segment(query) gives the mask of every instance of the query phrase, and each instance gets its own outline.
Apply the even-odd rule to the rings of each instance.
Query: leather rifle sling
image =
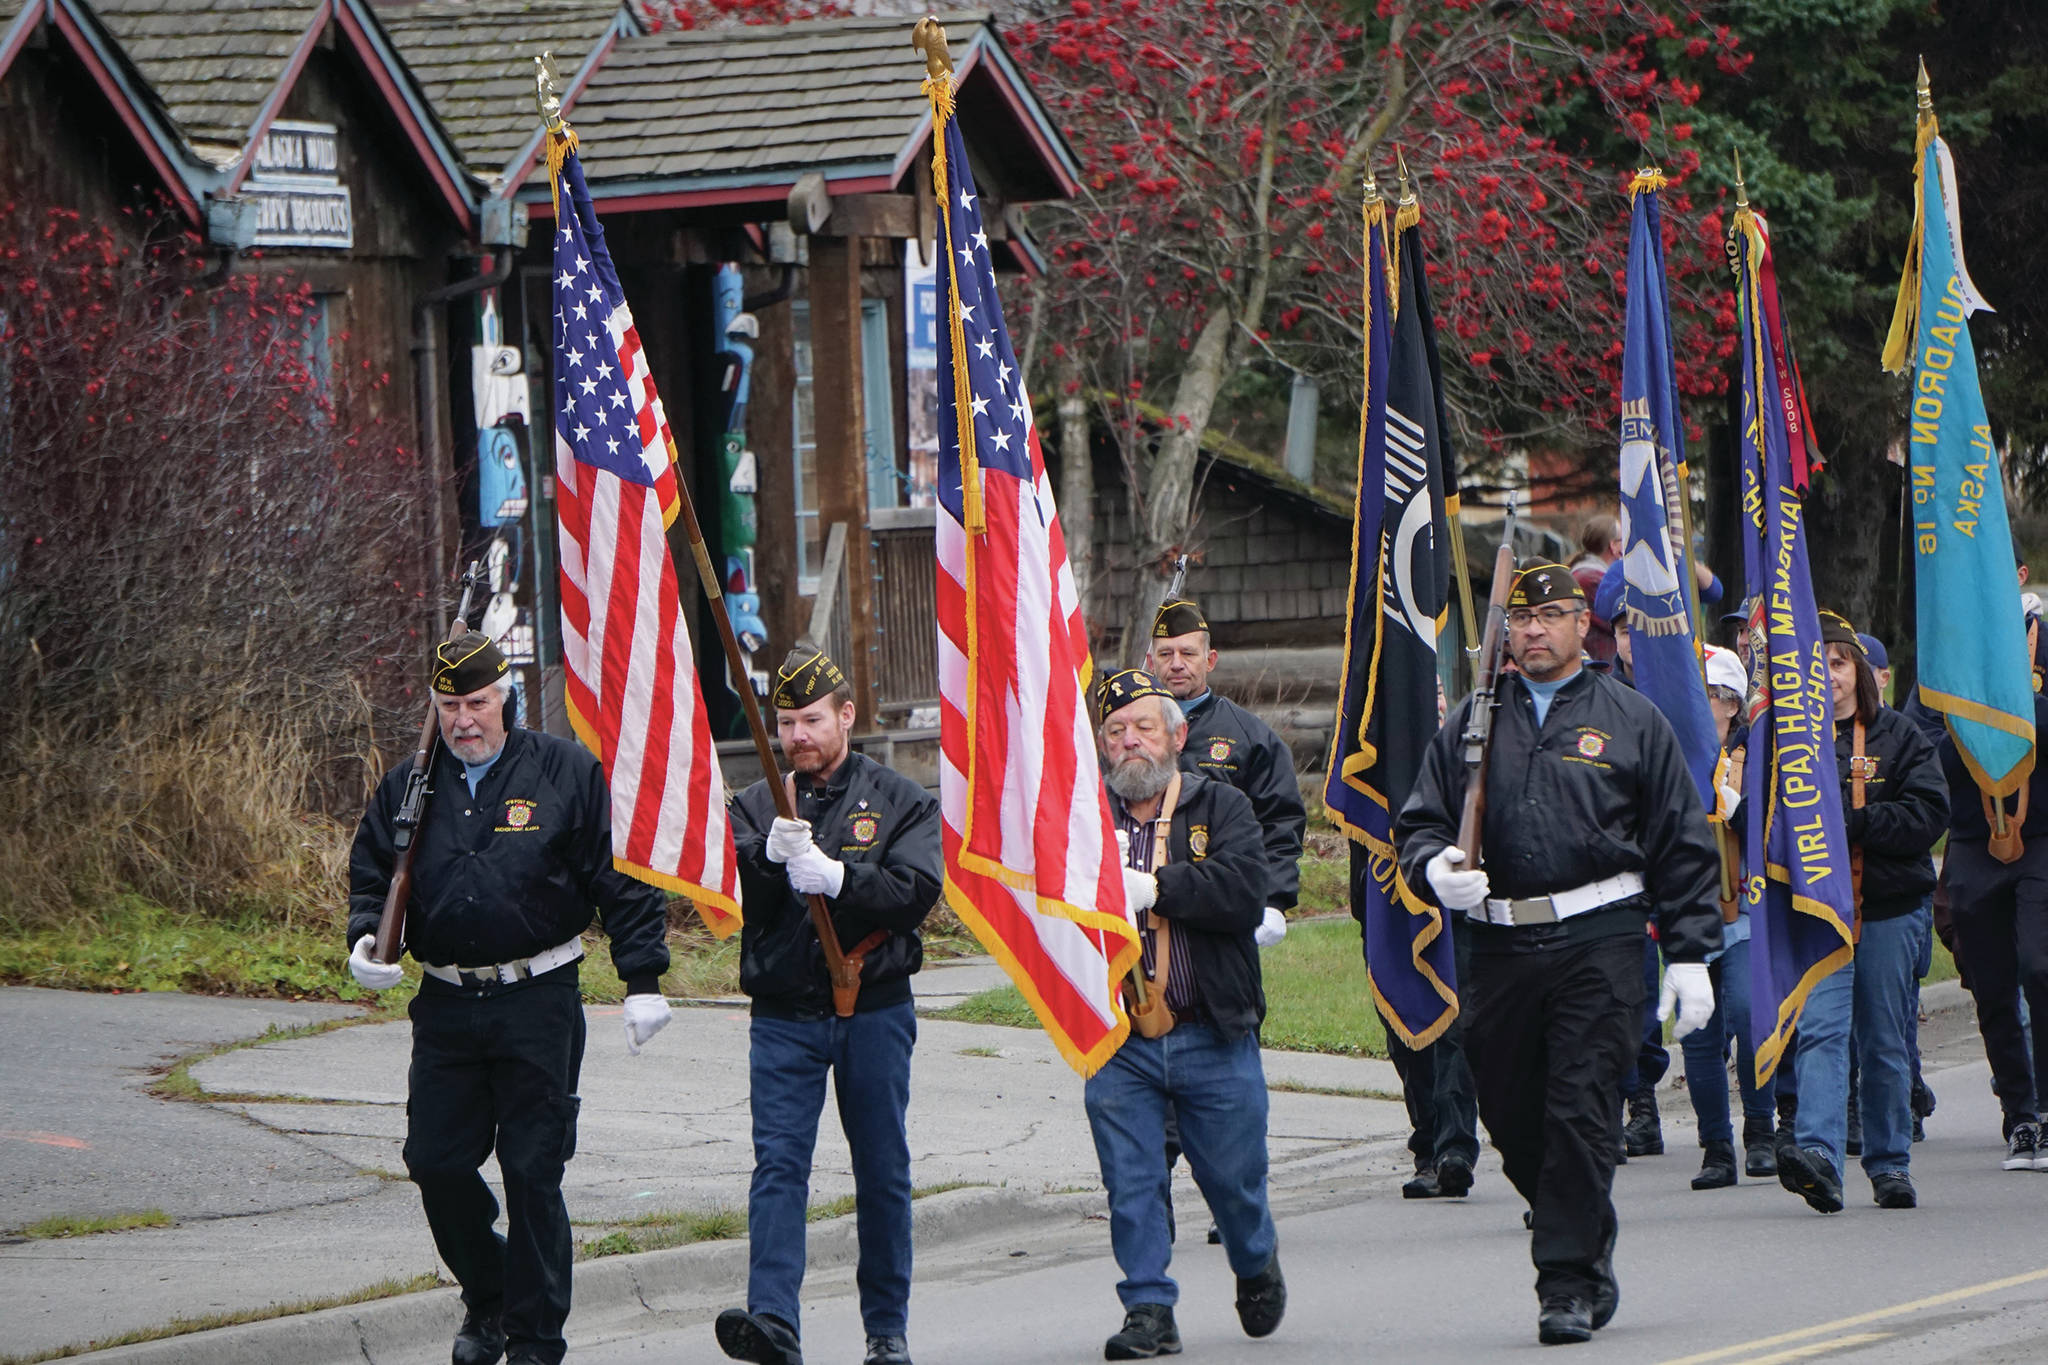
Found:
[[[1862,810],[1866,804],[1866,783],[1870,766],[1865,756],[1866,731],[1864,723],[1858,718],[1853,727],[1851,770],[1851,809]],[[1862,923],[1862,894],[1864,854],[1861,844],[1851,844],[1852,903],[1853,909],[1852,943],[1860,942]]]
[[[1143,1037],[1158,1038],[1170,1032],[1177,1022],[1166,1001],[1166,989],[1169,978],[1172,942],[1168,921],[1155,911],[1148,912],[1154,943],[1154,967],[1146,976],[1147,991],[1144,1005],[1129,1012],[1133,1025]],[[1146,871],[1155,872],[1168,861],[1170,854],[1170,829],[1181,786],[1181,774],[1177,769],[1172,775],[1153,824],[1153,839]]]
[[[2004,798],[1979,791],[1989,831],[1987,852],[2000,862],[2009,864],[2018,860],[2025,850],[2021,829],[2027,817],[2030,783],[2020,785],[2017,791],[2014,811],[2006,814],[2007,826],[2003,836],[1998,832]],[[2029,620],[2027,627],[2027,648],[2031,682],[2037,692],[2041,686],[2038,650],[2040,621],[2037,617]]]

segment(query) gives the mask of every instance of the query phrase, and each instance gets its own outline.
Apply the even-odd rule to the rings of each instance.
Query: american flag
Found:
[[[1137,932],[1127,912],[1117,848],[1096,756],[1087,692],[1091,668],[1085,627],[1031,411],[998,302],[981,208],[950,106],[949,78],[935,88],[935,193],[943,199],[948,254],[940,279],[939,429],[943,448],[936,534],[942,742],[941,795],[949,899],[1020,989],[1067,1060],[1085,1076],[1101,1068],[1129,1033],[1116,985],[1138,956]]]
[[[559,146],[552,286],[554,399],[562,622],[567,704],[575,731],[601,757],[610,785],[614,862],[621,871],[689,897],[714,933],[723,938],[740,925],[739,887],[723,786],[665,532],[679,513],[673,440],[576,156],[569,144]]]

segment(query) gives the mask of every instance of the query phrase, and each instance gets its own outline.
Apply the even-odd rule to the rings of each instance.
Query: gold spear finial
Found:
[[[1930,114],[1932,110],[1931,87],[1929,76],[1923,56],[1918,59],[1918,66],[1916,80],[1916,98],[1918,112],[1923,115]]]
[[[1372,169],[1369,164],[1365,169],[1363,185],[1365,205],[1370,206],[1381,202],[1381,195]]]
[[[913,27],[913,47],[925,57],[929,77],[935,80],[954,73],[944,26],[933,16],[927,15]]]
[[[535,58],[536,99],[538,110],[549,132],[559,132],[563,126],[560,75],[550,50]]]
[[[1406,207],[1418,203],[1413,189],[1408,168],[1405,162],[1405,156],[1401,149],[1397,147],[1398,201],[1399,206]]]
[[[1749,202],[1743,176],[1739,148],[1734,150],[1735,181],[1737,204],[1737,208],[1749,208]]]

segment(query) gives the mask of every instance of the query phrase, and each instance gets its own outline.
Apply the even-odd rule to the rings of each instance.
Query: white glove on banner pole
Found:
[[[672,1010],[664,996],[657,993],[640,993],[626,996],[623,1007],[623,1019],[628,1053],[632,1056],[639,1056],[644,1045],[672,1020]]]
[[[1676,1006],[1677,1022],[1673,1031],[1674,1040],[1681,1040],[1690,1033],[1708,1023],[1715,1009],[1709,967],[1699,963],[1675,963],[1666,966],[1658,1014],[1659,1022],[1671,1019]]]
[[[1444,908],[1468,911],[1482,904],[1491,894],[1490,884],[1485,872],[1459,870],[1465,856],[1463,850],[1453,845],[1444,848],[1425,864],[1425,876]]]
[[[786,873],[790,886],[800,895],[820,894],[830,898],[837,898],[843,885],[845,870],[844,864],[831,858],[813,844],[806,843],[803,851],[789,858],[786,864]]]
[[[404,976],[403,967],[396,962],[387,964],[376,961],[370,956],[375,942],[375,934],[366,934],[357,941],[348,960],[349,969],[356,981],[366,988],[380,991],[398,985]]]
[[[809,822],[779,817],[773,820],[766,844],[766,855],[773,862],[786,863],[813,845],[812,832]]]

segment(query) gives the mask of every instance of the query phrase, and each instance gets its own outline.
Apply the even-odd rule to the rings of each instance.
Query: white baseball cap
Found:
[[[1740,695],[1747,695],[1748,675],[1734,651],[1721,647],[1709,645],[1705,647],[1705,677],[1708,685],[1728,688]]]

